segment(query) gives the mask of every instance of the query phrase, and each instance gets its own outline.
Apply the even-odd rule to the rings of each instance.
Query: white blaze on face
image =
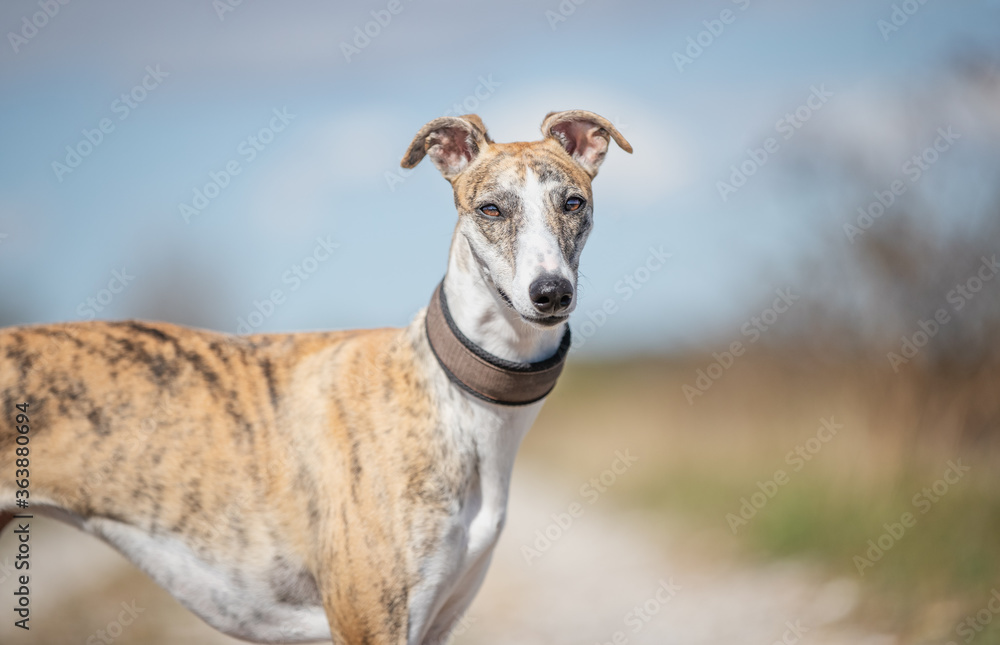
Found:
[[[515,270],[509,294],[518,309],[523,312],[532,312],[534,308],[529,295],[530,284],[542,276],[558,276],[566,279],[575,286],[575,277],[562,253],[556,233],[551,229],[546,212],[552,206],[548,195],[550,186],[542,184],[534,173],[528,168],[521,192],[521,199],[523,207],[523,222],[518,231],[515,254]]]

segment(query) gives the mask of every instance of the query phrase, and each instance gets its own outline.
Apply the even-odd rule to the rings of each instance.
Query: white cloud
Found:
[[[281,158],[269,161],[267,171],[252,191],[253,219],[262,230],[268,231],[291,227],[318,231],[330,221],[329,206],[332,194],[355,190],[378,190],[385,185],[380,181],[384,171],[396,167],[386,162],[385,150],[402,148],[398,141],[390,140],[386,126],[392,117],[385,113],[370,109],[359,109],[354,112],[332,116],[325,122],[302,122],[296,126],[309,131],[296,137],[293,145],[283,150]]]
[[[936,129],[951,126],[965,137],[996,136],[1000,133],[1000,91],[996,86],[974,85],[960,77],[938,78],[933,87],[908,93],[874,84],[863,84],[841,94],[833,108],[835,112],[825,125],[825,136],[837,146],[862,156],[871,167],[894,168],[904,159],[918,152],[932,141]]]

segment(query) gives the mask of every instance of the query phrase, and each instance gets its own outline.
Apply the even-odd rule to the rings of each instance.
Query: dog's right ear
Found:
[[[401,162],[401,167],[410,168],[416,166],[425,155],[429,156],[445,178],[451,181],[460,174],[481,151],[484,146],[492,142],[482,121],[477,115],[470,114],[459,117],[440,117],[428,123],[418,132],[410,145]]]

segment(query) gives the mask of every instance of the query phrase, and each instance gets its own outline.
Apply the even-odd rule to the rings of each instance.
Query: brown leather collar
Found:
[[[437,285],[427,310],[425,329],[431,349],[446,374],[456,385],[480,399],[503,405],[526,405],[544,398],[554,387],[563,367],[570,345],[571,337],[568,325],[556,353],[548,359],[533,363],[521,363],[506,360],[488,353],[468,339],[457,327],[449,311],[442,284]]]

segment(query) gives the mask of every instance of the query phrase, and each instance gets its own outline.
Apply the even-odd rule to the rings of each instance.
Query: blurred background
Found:
[[[566,373],[525,442],[513,483],[510,521],[481,595],[455,634],[456,643],[1000,643],[1000,344],[1000,2],[718,0],[674,3],[559,0],[506,2],[182,0],[171,2],[12,0],[0,6],[0,325],[91,319],[149,318],[237,333],[404,325],[425,302],[443,272],[455,217],[448,185],[428,163],[406,172],[397,164],[416,130],[442,114],[478,113],[497,141],[534,140],[546,112],[580,107],[610,118],[636,149],[632,156],[613,148],[595,182],[596,225],[583,258],[574,347]],[[0,643],[226,643],[108,548],[66,526],[36,521],[34,616],[30,634],[0,622]],[[10,533],[0,539],[0,595],[14,593]],[[145,610],[127,627],[116,623],[123,602]],[[567,509],[576,502],[584,512],[567,524]]]

